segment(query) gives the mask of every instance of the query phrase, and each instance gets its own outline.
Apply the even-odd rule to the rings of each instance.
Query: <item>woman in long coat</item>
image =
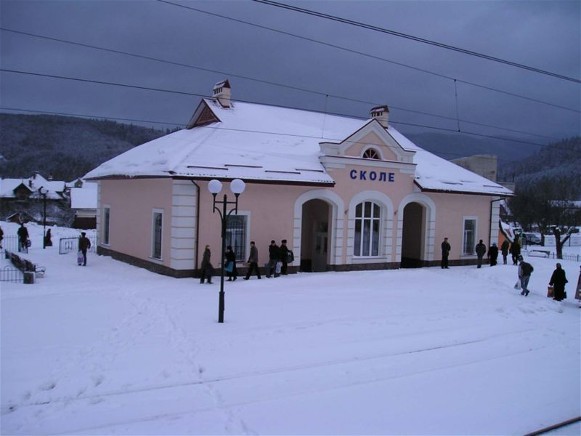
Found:
[[[203,284],[206,278],[208,280],[208,284],[212,284],[213,267],[211,263],[211,255],[210,246],[206,244],[201,264],[201,274],[200,283]]]
[[[228,281],[236,281],[238,274],[236,266],[236,255],[231,246],[228,246],[225,254],[226,266],[231,271],[227,271]]]
[[[554,300],[560,301],[565,298],[565,284],[569,281],[567,281],[565,272],[562,268],[560,263],[556,263],[556,268],[552,274],[549,284],[554,287]]]

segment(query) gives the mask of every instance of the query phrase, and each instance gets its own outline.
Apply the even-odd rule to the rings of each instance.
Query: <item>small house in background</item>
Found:
[[[212,178],[221,181],[224,187],[218,198],[234,198],[228,187],[233,179],[242,179],[247,187],[239,197],[238,214],[229,216],[225,232],[226,244],[232,246],[243,269],[248,258],[250,241],[256,241],[260,264],[267,262],[269,242],[285,240],[295,256],[288,271],[338,271],[430,266],[439,264],[441,257],[440,244],[446,236],[452,247],[449,258],[451,266],[476,262],[474,247],[479,239],[497,242],[499,230],[499,199],[512,195],[511,191],[495,182],[434,155],[413,143],[390,124],[388,106],[378,106],[371,109],[369,118],[363,119],[232,100],[230,81],[226,80],[215,85],[213,98],[201,100],[186,128],[136,147],[104,163],[86,175],[85,179],[99,182],[97,222],[98,252],[167,275],[185,277],[199,274],[202,254],[206,245],[211,246],[213,265],[220,266],[221,228],[220,219],[213,211],[213,197],[208,188]]]
[[[19,216],[26,216],[27,221],[43,222],[45,207],[47,212],[47,222],[51,224],[67,225],[63,217],[69,209],[70,195],[70,189],[64,181],[55,181],[51,179],[47,179],[38,173],[28,178],[13,179],[9,178],[0,179],[0,219],[15,219]]]
[[[75,187],[70,189],[71,204],[71,208],[74,213],[74,217],[72,227],[79,229],[96,229],[97,198],[97,183],[92,183],[85,182],[75,184],[81,187]]]

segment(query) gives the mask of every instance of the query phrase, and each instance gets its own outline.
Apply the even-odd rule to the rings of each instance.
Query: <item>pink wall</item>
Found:
[[[109,206],[111,210],[110,243],[109,249],[145,260],[149,260],[169,266],[170,256],[170,244],[164,244],[162,251],[162,262],[151,259],[152,247],[152,230],[153,208],[164,210],[163,229],[163,241],[170,242],[172,187],[172,179],[125,179],[120,181],[112,180],[101,180],[100,214],[102,218],[102,206]],[[102,237],[100,233],[100,241]]]

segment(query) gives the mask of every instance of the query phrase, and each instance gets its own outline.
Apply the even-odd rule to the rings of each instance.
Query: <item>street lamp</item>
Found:
[[[218,322],[223,324],[224,320],[225,295],[224,293],[224,265],[225,245],[227,222],[228,218],[233,212],[236,216],[238,207],[238,197],[245,189],[245,183],[240,179],[233,179],[230,184],[230,189],[235,196],[235,201],[228,201],[225,193],[221,202],[222,206],[222,210],[216,205],[220,203],[220,201],[216,202],[216,196],[222,189],[222,183],[216,179],[212,179],[208,184],[208,189],[213,197],[213,213],[218,212],[221,219],[221,274],[219,298],[219,313]],[[233,205],[233,206],[228,212],[228,205]]]
[[[41,186],[38,190],[39,194],[42,196],[43,200],[43,249],[47,248],[46,247],[46,202],[48,191],[47,189]]]

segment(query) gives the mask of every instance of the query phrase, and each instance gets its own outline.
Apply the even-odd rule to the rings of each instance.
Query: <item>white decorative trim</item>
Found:
[[[195,264],[196,230],[198,210],[197,209],[197,191],[195,185],[188,180],[173,180],[172,189],[172,200],[170,230],[170,254],[169,267],[178,270],[193,269]]]
[[[330,244],[329,263],[334,265],[341,264],[342,251],[344,228],[344,220],[343,215],[344,207],[344,203],[341,197],[337,194],[330,190],[322,189],[316,189],[304,193],[297,198],[294,205],[294,216],[293,245],[295,257],[295,262],[301,259],[302,214],[303,205],[310,200],[319,200],[326,201],[329,205],[331,212],[331,221],[329,224],[329,240],[333,242]]]

